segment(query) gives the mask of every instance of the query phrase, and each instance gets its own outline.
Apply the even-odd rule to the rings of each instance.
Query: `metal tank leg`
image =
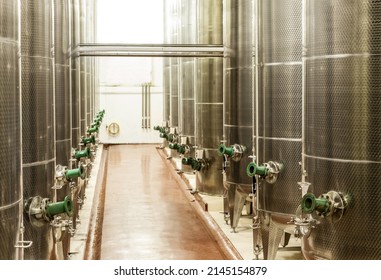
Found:
[[[246,200],[248,196],[248,193],[244,192],[240,187],[235,187],[234,207],[233,210],[233,216],[231,219],[231,228],[232,226],[234,233],[240,218],[241,217],[243,208],[245,204]]]

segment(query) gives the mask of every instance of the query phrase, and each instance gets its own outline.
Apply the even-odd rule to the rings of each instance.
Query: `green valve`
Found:
[[[78,161],[81,158],[85,157],[89,157],[90,155],[90,150],[87,146],[84,150],[77,151],[75,154],[75,157]]]
[[[64,201],[53,203],[51,203],[47,204],[46,209],[46,213],[48,217],[53,218],[55,215],[60,214],[66,213],[67,215],[71,216],[73,212],[73,204],[71,199],[67,196],[64,199]]]
[[[159,137],[162,138],[168,139],[168,135],[165,133],[160,133]]]
[[[177,143],[170,143],[169,146],[170,150],[171,149],[177,150],[179,146]]]
[[[184,145],[178,145],[177,151],[179,152],[177,153],[184,154],[186,150]]]
[[[182,157],[182,164],[187,165],[191,165],[192,163],[192,158],[188,158],[184,157],[183,159]]]
[[[221,144],[218,149],[217,151],[220,156],[223,156],[225,154],[229,156],[235,155],[234,154],[234,147],[227,147],[223,144]]]
[[[254,177],[255,175],[259,175],[264,177],[268,175],[268,169],[264,166],[259,166],[255,164],[257,163],[252,162],[250,163],[249,163],[246,169],[246,172],[249,177]]]
[[[85,144],[85,145],[87,144],[91,144],[89,143],[95,144],[96,140],[95,141],[95,136],[93,135],[89,137],[84,137],[81,139],[81,143]]]
[[[95,127],[91,127],[87,129],[87,133],[93,133],[98,132],[98,128],[96,125]]]
[[[307,193],[307,194],[303,196],[301,204],[302,211],[305,213],[310,214],[315,211],[319,212],[320,214],[324,214],[328,212],[329,212],[330,205],[328,200],[324,198],[316,198],[314,194],[310,193]]]
[[[199,160],[191,158],[191,157],[187,158],[183,158],[182,160],[182,164],[186,165],[190,165],[191,166],[193,170],[200,171],[202,167],[203,167],[201,162]]]
[[[82,165],[79,168],[75,169],[67,170],[66,174],[65,175],[65,176],[67,180],[74,179],[79,177],[83,178],[82,177],[84,174],[84,169]]]

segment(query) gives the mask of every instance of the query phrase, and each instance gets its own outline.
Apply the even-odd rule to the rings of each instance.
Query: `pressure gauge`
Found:
[[[109,134],[114,136],[118,134],[120,130],[119,124],[115,122],[111,123],[108,127],[108,132]]]

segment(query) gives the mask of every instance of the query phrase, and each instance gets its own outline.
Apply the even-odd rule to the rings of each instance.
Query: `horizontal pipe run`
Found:
[[[104,44],[80,44],[75,48],[71,54],[73,56],[126,56],[149,57],[223,57],[229,51],[222,45],[214,45],[180,44],[176,45],[170,44],[143,44],[139,45],[135,44]]]

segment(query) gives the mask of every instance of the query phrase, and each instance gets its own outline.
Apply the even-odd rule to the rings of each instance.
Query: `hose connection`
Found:
[[[94,135],[89,136],[91,137],[82,137],[81,139],[81,143],[84,145],[91,144],[95,145],[96,141],[96,139]]]
[[[79,151],[75,151],[74,155],[75,159],[80,160],[82,158],[89,158],[91,157],[91,153],[89,148],[87,147],[84,149]]]
[[[206,163],[204,159],[197,159],[190,157],[183,157],[182,159],[182,163],[183,165],[187,165],[191,166],[192,169],[196,171],[199,171],[206,166]]]
[[[279,174],[283,169],[284,167],[283,163],[282,163],[271,161],[267,162],[262,165],[258,165],[254,162],[249,163],[246,169],[246,172],[249,177],[253,177],[258,174],[261,178],[265,179],[267,183],[273,184],[276,182]]]
[[[64,214],[71,218],[74,206],[72,201],[70,197],[66,196],[63,201],[52,203],[49,198],[43,198],[40,196],[36,196],[28,199],[24,204],[24,208],[29,218],[29,220],[34,226],[39,227],[43,226],[47,222],[52,222],[56,215]]]
[[[242,145],[238,144],[235,144],[229,147],[225,146],[224,144],[220,144],[218,148],[217,153],[221,156],[226,156],[234,161],[240,161],[242,158],[243,153],[246,151],[246,147]]]
[[[295,236],[299,238],[304,237],[309,237],[313,229],[320,223],[318,220],[320,218],[328,218],[329,222],[335,223],[339,221],[343,216],[346,209],[348,205],[348,197],[339,192],[335,191],[330,191],[317,197],[312,193],[308,192],[303,195],[301,202],[296,212],[295,216],[290,223],[292,223],[296,226],[295,231]]]
[[[85,174],[85,170],[82,164],[78,168],[69,170],[66,166],[58,165],[57,164],[55,171],[55,185],[52,189],[61,189],[65,184],[69,182],[69,183],[73,182],[73,180],[77,178],[81,178],[84,179]]]
[[[330,191],[327,193],[323,194],[318,197],[311,193],[308,193],[303,196],[301,203],[301,209],[303,213],[308,214],[316,213],[319,217],[332,217],[333,221],[337,221],[341,219],[348,204],[348,200],[342,193],[334,191]]]

